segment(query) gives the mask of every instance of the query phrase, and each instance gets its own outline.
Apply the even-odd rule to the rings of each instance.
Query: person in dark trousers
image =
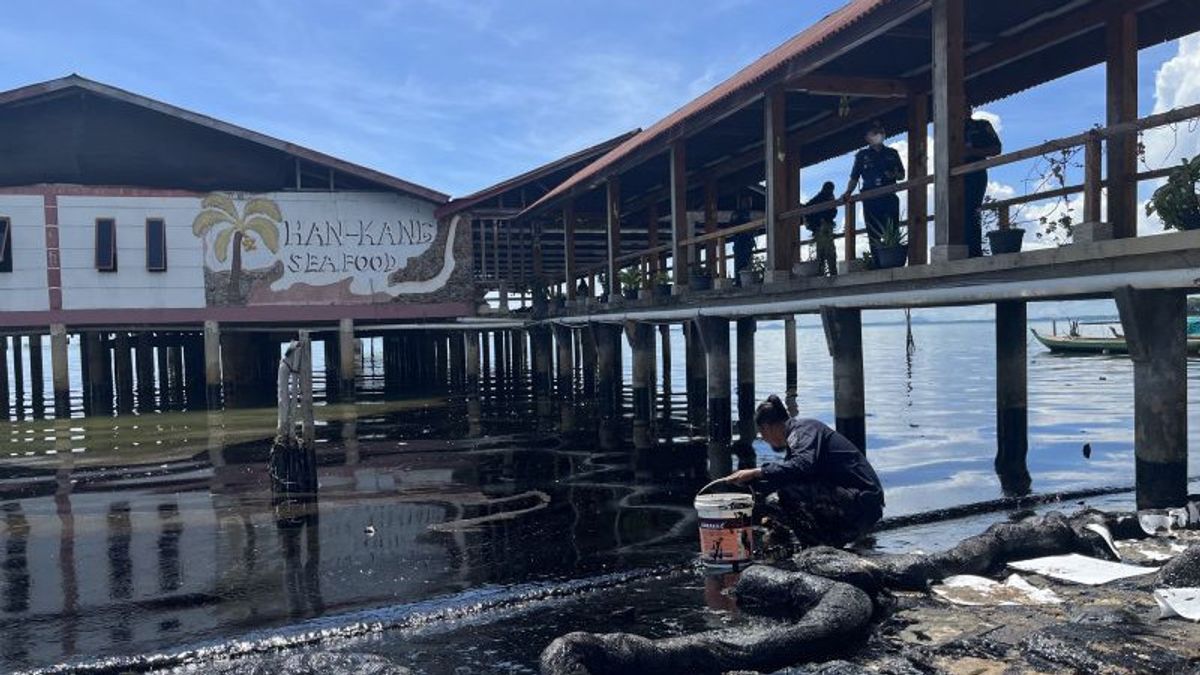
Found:
[[[767,496],[761,510],[773,524],[782,524],[788,528],[801,546],[827,545],[842,546],[859,539],[881,518],[884,506],[884,492],[876,473],[862,451],[838,432],[817,420],[790,417],[782,401],[774,394],[756,408],[755,421],[761,436],[774,450],[786,452],[782,461],[764,463],[761,468],[738,470],[725,479],[739,485],[752,484],[759,495],[778,495],[775,499]]]
[[[741,285],[741,272],[751,269],[753,253],[754,235],[749,232],[742,232],[733,236],[734,282],[737,286]],[[750,222],[750,214],[743,198],[739,196],[736,210],[731,215],[728,225],[732,227]]]
[[[978,257],[982,255],[982,222],[980,208],[986,193],[988,181],[988,171],[984,169],[964,175],[965,238],[970,257]],[[1002,150],[1001,142],[992,124],[987,119],[974,119],[969,105],[966,111],[965,134],[965,150],[964,163],[970,163],[1000,154]]]
[[[581,278],[578,283],[576,289],[576,295],[577,299],[585,300],[590,298],[590,288],[586,280],[586,279]]]
[[[805,203],[805,206],[813,206],[829,202],[829,209],[811,213],[805,216],[806,227],[812,233],[816,250],[816,257],[821,274],[829,276],[837,276],[836,248],[834,242],[834,230],[837,211],[834,183],[826,180],[823,185],[821,191]]]
[[[880,122],[874,122],[865,135],[868,146],[856,153],[848,185],[842,199],[849,199],[861,179],[863,191],[895,184],[905,178],[905,170],[899,154],[895,149],[883,144],[887,133]],[[899,225],[899,197],[893,193],[863,200],[863,212],[872,255],[876,260],[880,241],[886,228],[891,224]]]

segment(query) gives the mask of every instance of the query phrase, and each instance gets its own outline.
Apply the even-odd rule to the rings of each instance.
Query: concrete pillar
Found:
[[[739,438],[743,441],[752,442],[758,433],[753,420],[755,405],[755,344],[756,320],[752,318],[745,318],[737,320],[737,385],[738,427]]]
[[[122,331],[117,333],[113,345],[115,376],[118,412],[124,414],[132,412],[134,405],[134,376],[131,346],[128,333]]]
[[[693,322],[683,324],[685,344],[686,393],[689,423],[695,432],[704,429],[707,422],[707,366],[703,340],[697,324]]]
[[[496,377],[498,379],[503,379],[507,373],[504,349],[503,331],[496,331],[492,333],[493,360]],[[541,371],[548,376],[549,369]],[[535,370],[537,366],[535,353]],[[533,335],[531,331],[531,340],[533,339]]]
[[[183,355],[183,346],[177,342],[179,337],[175,336],[176,342],[170,345],[167,350],[168,358],[168,371],[170,383],[170,399],[177,405],[182,405],[184,400],[185,382]]]
[[[154,368],[153,349],[150,332],[139,332],[135,339],[136,377],[137,406],[139,410],[147,411],[153,409],[154,375]]]
[[[209,320],[204,322],[204,350],[205,398],[208,409],[213,410],[220,408],[221,404],[221,365],[220,342],[220,330],[218,322]]]
[[[592,396],[595,392],[598,363],[597,348],[594,334],[589,328],[584,328],[579,335],[579,341],[581,356],[581,381],[582,389],[586,396]]]
[[[11,340],[12,368],[14,395],[13,405],[17,419],[24,419],[25,415],[24,358],[23,339],[21,335],[12,335]]]
[[[1031,479],[1027,466],[1028,432],[1027,397],[1027,315],[1025,301],[1005,301],[996,304],[996,355],[997,449],[995,468],[1005,494],[1011,496],[1024,496],[1030,492]]]
[[[784,318],[785,348],[785,376],[786,396],[791,397],[797,396],[798,384],[798,369],[796,319],[794,315],[790,315]]]
[[[184,361],[185,369],[184,378],[188,409],[198,410],[202,408],[205,397],[205,354],[203,334],[194,332],[181,335],[183,342]]]
[[[460,331],[448,333],[448,339],[450,359],[450,375],[451,381],[454,385],[459,386],[465,381],[465,349],[464,332]]]
[[[472,388],[477,387],[480,380],[480,333],[476,331],[465,331],[464,335],[465,342],[466,384]]]
[[[672,388],[672,377],[671,373],[672,363],[672,357],[670,337],[670,324],[660,324],[659,329],[661,345],[662,399],[663,403],[662,408],[664,418],[669,418],[671,414]]]
[[[1187,497],[1187,413],[1186,294],[1181,290],[1137,290],[1127,287],[1114,293],[1134,368],[1134,408],[1137,505],[1139,509],[1174,507],[1182,505]]]
[[[717,317],[705,317],[698,320],[706,353],[707,377],[707,413],[708,445],[710,462],[720,457],[720,467],[723,472],[729,453],[729,445],[732,437],[731,418],[731,404],[729,320]]]
[[[8,367],[7,355],[8,349],[8,341],[7,336],[0,335],[0,420],[8,420],[11,413],[10,407]]]
[[[354,323],[353,319],[344,318],[339,321],[338,345],[339,365],[338,395],[340,400],[347,401],[353,400],[355,396],[355,379],[356,371]]]
[[[70,414],[71,403],[68,350],[69,343],[65,325],[61,324],[54,324],[50,326],[51,344],[51,361],[55,408],[55,416],[59,418],[68,418]]]
[[[833,361],[833,370],[836,428],[844,436],[865,452],[865,396],[863,368],[861,324],[861,310],[823,307],[821,312],[828,348]]]
[[[633,417],[636,422],[648,423],[653,415],[653,387],[655,363],[654,354],[654,330],[652,325],[644,323],[630,322],[626,324],[625,332],[630,345],[633,359],[631,372],[633,405]]]
[[[573,366],[573,330],[567,326],[557,325],[553,328],[556,347],[556,384],[560,397],[570,396],[573,392],[572,384]]]
[[[30,386],[33,415],[39,418],[43,417],[45,413],[45,395],[42,338],[41,333],[33,333],[28,338],[28,347],[30,366]]]
[[[89,332],[84,334],[83,347],[86,351],[87,368],[84,375],[88,383],[87,414],[92,415],[105,414],[112,411],[112,384],[110,376],[110,366],[108,349],[106,339],[98,332]]]
[[[529,329],[529,337],[533,353],[533,382],[534,390],[538,392],[550,391],[550,385],[552,365],[552,349],[550,329],[543,326],[537,326]]]
[[[598,385],[597,398],[602,415],[611,415],[617,411],[618,391],[621,381],[619,331],[616,326],[605,324],[593,324],[590,329],[594,336],[597,358],[597,377]]]
[[[170,403],[169,359],[167,337],[160,333],[155,335],[155,364],[159,406],[166,409]],[[200,377],[202,383],[204,378]],[[203,358],[200,363],[203,364]]]

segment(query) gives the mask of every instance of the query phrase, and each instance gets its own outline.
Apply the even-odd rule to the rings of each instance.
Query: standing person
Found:
[[[774,394],[756,408],[755,421],[761,436],[775,451],[786,452],[782,461],[765,463],[761,468],[738,470],[725,479],[739,485],[752,484],[768,496],[762,509],[770,519],[788,527],[802,546],[826,545],[841,546],[854,541],[863,535],[881,518],[884,505],[883,489],[875,472],[862,451],[838,432],[817,420],[790,417],[782,401]]]
[[[829,209],[808,214],[805,218],[806,227],[813,234],[816,251],[816,256],[821,274],[832,276],[837,276],[836,248],[834,242],[834,232],[836,213],[836,198],[834,193],[835,187],[833,182],[825,181],[820,192],[804,204],[805,206],[813,206],[829,202]]]
[[[980,208],[986,193],[988,181],[988,171],[984,169],[964,175],[965,239],[970,257],[978,257],[982,255],[982,222]],[[972,117],[972,108],[968,105],[966,110],[964,163],[976,162],[1000,154],[1002,150],[1001,142],[992,124],[984,119],[976,119]]]
[[[861,180],[864,191],[895,184],[905,178],[905,170],[899,154],[895,149],[884,145],[886,131],[880,122],[876,121],[867,131],[865,136],[868,146],[856,153],[848,185],[842,199],[848,200]],[[872,257],[877,259],[877,253],[883,233],[890,224],[899,225],[899,197],[894,193],[863,200],[864,221],[867,229]]]
[[[736,286],[741,286],[741,272],[750,269],[752,263],[754,236],[749,232],[743,232],[734,235],[733,240],[734,274],[734,282]],[[737,202],[737,207],[731,215],[728,225],[732,227],[750,222],[750,214],[743,197],[739,196]]]
[[[582,300],[590,299],[590,288],[586,279],[580,277],[576,290],[576,298]]]

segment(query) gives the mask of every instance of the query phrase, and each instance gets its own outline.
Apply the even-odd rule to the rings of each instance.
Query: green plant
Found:
[[[859,259],[867,269],[876,269],[876,264],[875,259],[872,253],[868,250],[860,253]]]
[[[1180,165],[1173,168],[1164,184],[1156,189],[1144,210],[1148,216],[1157,214],[1162,220],[1165,227],[1172,229],[1192,229],[1200,225],[1200,198],[1197,191],[1200,186],[1200,154],[1190,159],[1182,159]]]
[[[752,259],[750,267],[750,271],[759,276],[765,274],[766,268],[766,261],[764,256],[760,255],[756,255]]]
[[[672,284],[672,277],[670,272],[666,270],[658,270],[653,277],[653,285],[660,286]]]
[[[907,234],[900,226],[898,222],[888,219],[883,228],[878,239],[878,245],[882,248],[893,248],[907,245]]]
[[[635,268],[626,268],[619,272],[618,277],[622,288],[627,291],[636,291],[642,288],[643,282],[643,276],[639,270]]]
[[[691,273],[692,276],[698,278],[713,278],[715,274],[707,262],[693,266]]]

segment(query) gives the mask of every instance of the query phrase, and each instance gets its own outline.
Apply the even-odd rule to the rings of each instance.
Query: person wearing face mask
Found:
[[[861,180],[863,191],[895,184],[905,178],[905,170],[899,154],[895,149],[884,145],[886,131],[878,120],[866,132],[867,147],[857,152],[846,191],[843,195],[843,200],[849,199]],[[877,257],[879,243],[884,231],[890,223],[899,224],[899,197],[893,193],[863,200],[863,213],[873,259]]]
[[[767,495],[759,511],[766,516],[772,526],[786,526],[801,546],[827,545],[841,546],[859,539],[881,518],[884,506],[884,493],[880,481],[865,454],[852,442],[819,420],[791,417],[779,397],[773,395],[757,407],[754,420],[763,440],[777,452],[785,453],[781,461],[763,463],[761,468],[739,470],[726,477],[726,481],[740,485],[753,484],[759,495]]]

